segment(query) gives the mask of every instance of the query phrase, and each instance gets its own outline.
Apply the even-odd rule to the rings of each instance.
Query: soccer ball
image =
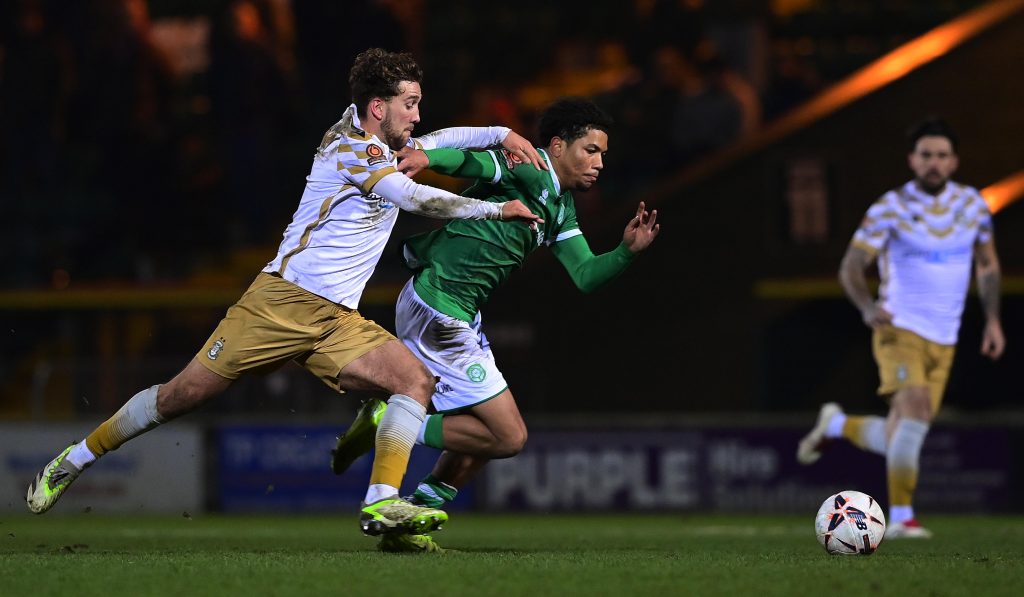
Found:
[[[818,541],[830,555],[870,555],[877,549],[883,538],[886,527],[885,517],[881,508],[876,500],[867,494],[847,489],[826,499],[819,509],[815,521],[815,529]]]

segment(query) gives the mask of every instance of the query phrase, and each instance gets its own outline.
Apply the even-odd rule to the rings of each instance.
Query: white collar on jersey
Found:
[[[353,126],[361,130],[362,130],[361,122],[358,115],[358,111],[356,105],[353,103],[345,110],[351,112],[351,121]]]
[[[560,183],[554,168],[548,156],[547,152],[543,149],[538,148],[539,153],[543,156],[548,166],[548,170],[555,190],[555,194],[556,198],[561,195]]]
[[[904,185],[903,190],[905,195],[919,202],[930,204],[934,203],[943,204],[949,201],[955,190],[959,185],[951,180],[947,180],[946,184],[942,191],[937,195],[931,195],[923,191],[918,188],[915,180],[911,180]]]

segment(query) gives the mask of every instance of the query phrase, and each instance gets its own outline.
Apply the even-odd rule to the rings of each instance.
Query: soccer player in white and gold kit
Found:
[[[916,179],[886,194],[869,208],[843,259],[839,274],[844,291],[873,331],[873,349],[881,381],[878,393],[889,401],[889,417],[847,416],[836,403],[823,404],[816,425],[800,443],[797,458],[806,465],[818,460],[828,439],[846,438],[860,448],[886,456],[890,511],[886,538],[928,538],[933,534],[918,523],[911,502],[918,478],[920,451],[930,424],[939,410],[953,357],[973,262],[979,295],[986,317],[981,354],[997,360],[1006,346],[999,313],[1000,268],[994,244],[991,215],[985,202],[975,189],[949,180],[958,165],[956,135],[942,120],[928,120],[912,131],[908,161]],[[870,294],[864,271],[877,258],[881,281],[878,300]]]
[[[402,343],[374,322],[363,318],[357,310],[360,297],[382,253],[400,209],[438,218],[517,220],[535,225],[540,219],[518,200],[497,203],[475,200],[416,183],[396,170],[395,152],[407,146],[469,148],[499,145],[537,167],[546,169],[539,154],[524,138],[502,127],[446,129],[413,141],[410,135],[419,118],[422,72],[410,55],[371,49],[357,56],[349,77],[354,102],[326,134],[317,150],[302,198],[276,255],[233,306],[192,361],[169,382],[142,390],[82,441],[70,445],[39,473],[28,489],[26,499],[31,512],[42,513],[51,508],[76,477],[97,458],[161,424],[193,410],[227,389],[235,379],[251,371],[272,369],[292,359],[336,390],[383,390],[392,396],[376,437],[376,456],[359,524],[366,534],[420,532],[436,528],[448,518],[443,511],[411,505],[396,495],[434,387],[433,377]]]

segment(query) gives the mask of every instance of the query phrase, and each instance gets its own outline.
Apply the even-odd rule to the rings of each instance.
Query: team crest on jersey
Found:
[[[486,377],[486,370],[479,364],[473,364],[467,368],[466,373],[469,380],[475,383],[482,383]]]
[[[367,145],[366,149],[367,159],[367,164],[372,165],[387,161],[384,150],[380,146],[371,143]]]
[[[501,152],[504,158],[508,169],[514,169],[516,165],[523,163],[521,159],[516,155],[506,149],[502,149]]]
[[[907,365],[903,364],[899,364],[896,371],[896,376],[898,381],[903,382],[908,378],[908,370]]]
[[[221,337],[214,342],[213,346],[209,349],[207,353],[207,357],[211,360],[215,360],[218,358],[220,351],[225,347],[225,341],[223,337]]]
[[[549,195],[549,193],[548,189],[544,189],[541,194],[538,198],[538,201],[542,203],[544,205],[546,205],[547,199]]]

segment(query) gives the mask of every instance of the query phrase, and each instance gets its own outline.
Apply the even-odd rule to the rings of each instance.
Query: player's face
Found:
[[[410,138],[415,125],[420,121],[419,106],[422,96],[420,84],[416,82],[404,81],[399,84],[399,94],[387,101],[384,106],[384,116],[381,122],[381,128],[384,142],[393,150],[399,150],[406,146]]]
[[[581,191],[586,191],[596,182],[603,167],[603,158],[608,149],[608,136],[603,130],[589,129],[585,135],[562,149],[561,155],[556,156],[561,167],[558,172],[561,184],[563,188]]]
[[[924,136],[918,140],[914,149],[908,156],[908,162],[915,175],[918,186],[926,192],[936,193],[941,191],[958,166],[958,159],[948,138],[943,136]]]

